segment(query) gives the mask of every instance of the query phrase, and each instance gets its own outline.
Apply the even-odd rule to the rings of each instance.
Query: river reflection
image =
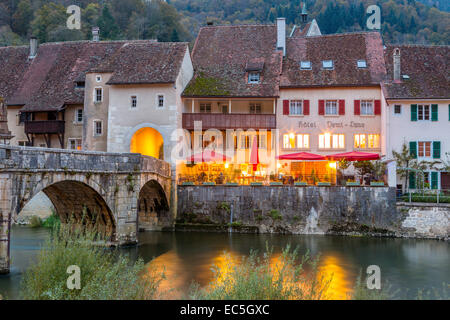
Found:
[[[130,255],[132,259],[143,258],[149,268],[164,270],[166,278],[161,284],[161,298],[177,299],[186,297],[190,284],[194,281],[205,287],[213,278],[212,266],[217,265],[222,268],[226,267],[225,251],[236,262],[244,255],[248,255],[252,249],[264,252],[267,243],[274,248],[274,257],[279,256],[285,246],[290,243],[292,247],[298,247],[300,256],[307,252],[313,257],[320,255],[319,273],[327,277],[333,274],[333,280],[327,295],[334,299],[346,299],[351,292],[358,274],[365,271],[369,265],[377,265],[381,267],[382,281],[387,280],[394,290],[400,289],[399,298],[416,297],[418,288],[442,287],[443,282],[449,283],[450,247],[448,242],[428,240],[370,238],[309,235],[311,236],[291,235],[220,234],[214,233],[180,233],[146,232],[139,234],[140,246],[120,249],[122,252]],[[13,267],[10,275],[0,277],[0,294],[12,298],[18,298],[18,288],[22,273],[34,260],[39,247],[49,232],[23,227],[14,227],[12,231],[12,259]]]

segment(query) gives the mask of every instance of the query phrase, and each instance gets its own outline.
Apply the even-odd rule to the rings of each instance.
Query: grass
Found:
[[[76,227],[62,224],[59,228],[55,228],[51,238],[41,250],[34,265],[25,272],[21,285],[20,293],[22,298],[33,300],[110,300],[129,299],[138,300],[154,298],[158,287],[163,275],[144,269],[144,263],[141,258],[136,262],[132,262],[128,257],[95,245],[94,242],[100,240],[95,232],[83,231]],[[67,280],[70,275],[67,272],[67,267],[77,265],[81,271],[81,289],[68,290]],[[145,276],[141,275],[145,270]]]

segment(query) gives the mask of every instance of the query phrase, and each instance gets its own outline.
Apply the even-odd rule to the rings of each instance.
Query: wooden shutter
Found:
[[[308,100],[303,100],[303,115],[309,115],[310,113],[310,101]]]
[[[431,189],[438,189],[438,172],[431,172]]]
[[[416,187],[416,177],[415,172],[409,172],[409,189],[415,189]]]
[[[325,113],[325,101],[323,100],[319,100],[319,102],[318,111],[319,115],[324,115]]]
[[[418,142],[413,141],[409,142],[410,155],[414,157],[415,158],[417,158],[417,143]]]
[[[433,141],[433,158],[436,159],[440,159],[441,155],[441,142],[439,141]]]
[[[345,100],[339,100],[339,115],[345,115]]]
[[[283,100],[283,115],[289,115],[289,100]]]
[[[381,115],[381,100],[375,100],[374,103],[374,114],[377,115]]]
[[[438,105],[436,104],[432,104],[431,107],[431,121],[438,121]]]
[[[412,104],[411,107],[411,121],[417,121],[417,104]]]
[[[360,115],[360,100],[354,100],[354,115]]]

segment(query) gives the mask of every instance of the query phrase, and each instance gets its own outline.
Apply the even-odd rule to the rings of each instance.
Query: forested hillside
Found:
[[[130,0],[0,0],[0,46],[21,44],[26,43],[31,35],[37,36],[40,42],[90,39],[92,25],[101,27],[101,39],[157,39],[161,41],[193,41],[200,27],[208,21],[218,24],[271,23],[278,17],[286,17],[289,28],[300,22],[300,0]],[[366,30],[367,5],[378,4],[382,9],[382,24],[381,31],[386,42],[397,43],[450,44],[450,13],[439,9],[448,10],[450,1],[436,0],[306,0],[309,19],[316,18],[323,33],[333,33]],[[67,13],[65,8],[73,3],[82,7],[81,20],[81,30],[70,30],[66,28]]]

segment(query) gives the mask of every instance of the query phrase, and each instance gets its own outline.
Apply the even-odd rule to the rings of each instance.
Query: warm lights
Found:
[[[328,165],[331,169],[336,169],[337,165],[336,162],[329,162]]]
[[[224,169],[228,169],[229,167],[229,163],[225,163],[224,167],[226,168]]]

